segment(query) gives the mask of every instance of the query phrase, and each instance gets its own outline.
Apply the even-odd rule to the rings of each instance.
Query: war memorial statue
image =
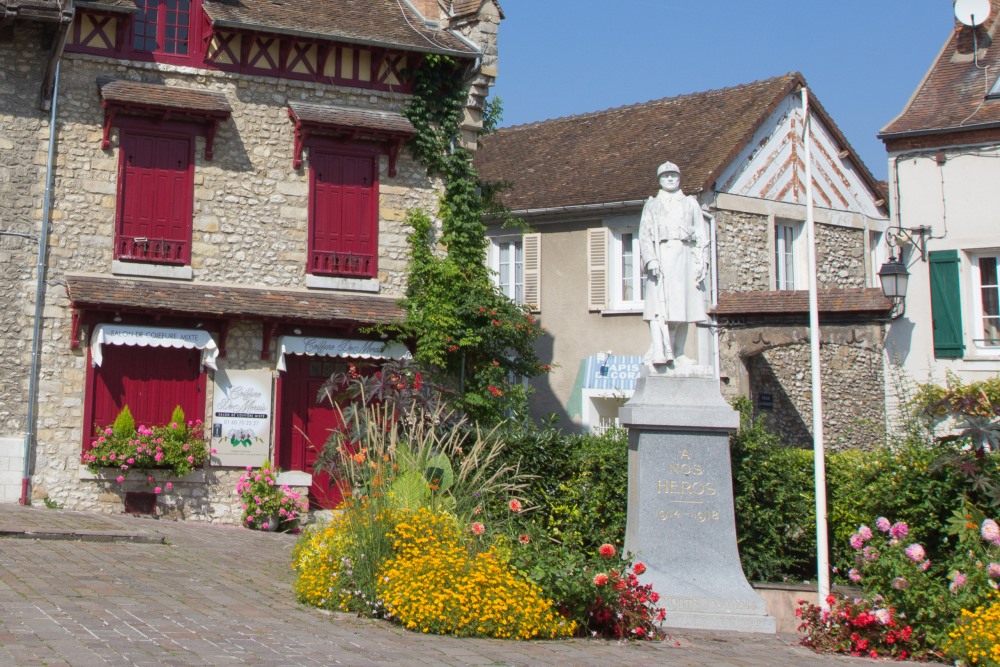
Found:
[[[707,322],[708,287],[712,270],[709,226],[696,198],[682,194],[680,169],[667,161],[656,170],[661,190],[644,204],[639,229],[641,257],[646,273],[644,320],[648,322],[651,341],[634,395],[620,411],[621,422],[629,431],[628,507],[625,548],[648,566],[641,580],[654,586],[666,611],[665,627],[774,633],[776,623],[746,579],[738,555],[728,437],[739,425],[739,416],[722,396],[715,364],[711,363]],[[698,345],[688,345],[689,329],[697,329]],[[688,352],[688,348],[698,348],[694,360]]]

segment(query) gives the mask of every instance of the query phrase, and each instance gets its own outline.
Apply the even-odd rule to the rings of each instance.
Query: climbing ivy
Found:
[[[452,58],[429,54],[414,74],[414,95],[405,113],[417,131],[409,146],[431,176],[440,177],[445,184],[439,207],[440,235],[429,214],[416,208],[408,213],[410,257],[408,287],[401,304],[407,316],[398,329],[402,337],[414,342],[416,362],[438,369],[458,387],[462,407],[479,421],[494,422],[509,416],[526,414],[527,391],[519,379],[536,376],[550,369],[539,362],[532,344],[543,332],[536,318],[501,294],[492,281],[486,262],[485,216],[506,217],[496,197],[497,187],[482,183],[472,161],[472,153],[461,145],[461,124],[467,93],[463,85],[464,69]],[[487,126],[491,125],[498,107],[493,107]]]

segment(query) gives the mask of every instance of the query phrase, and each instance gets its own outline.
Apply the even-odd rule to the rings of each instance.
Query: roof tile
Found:
[[[224,93],[124,80],[116,80],[100,78],[98,84],[103,99],[107,100],[134,104],[138,103],[150,106],[168,108],[176,108],[195,111],[214,112],[227,114],[232,111]]]
[[[684,190],[691,194],[712,186],[711,181],[802,76],[792,73],[777,77],[734,87],[674,97],[596,112],[507,128],[482,138],[475,162],[480,174],[488,181],[509,183],[512,187],[503,194],[504,204],[515,210],[643,200],[655,191],[655,168],[667,159],[681,167]]]
[[[297,119],[306,123],[371,130],[412,136],[415,132],[415,128],[410,121],[400,114],[395,112],[329,105],[321,105],[296,102],[289,102],[289,106]]]
[[[974,57],[973,29],[957,22],[943,49],[902,112],[883,129],[879,136],[884,138],[918,132],[940,131],[952,129],[974,130],[985,124],[1000,124],[1000,100],[985,100],[984,87],[992,86],[997,80],[997,73],[1000,69],[1000,45],[994,46],[990,38],[1000,26],[1000,0],[991,0],[992,10],[990,19],[977,30],[979,50],[978,69]]]
[[[718,316],[775,315],[800,315],[809,311],[809,292],[804,290],[777,290],[762,292],[722,292],[719,296],[719,302],[712,312]],[[819,290],[817,295],[819,312],[827,314],[888,314],[892,305],[879,288],[839,288]]]
[[[404,316],[395,299],[368,295],[285,289],[240,287],[202,283],[182,283],[113,277],[90,274],[68,274],[66,278],[69,297],[74,307],[132,309],[169,314],[247,319],[279,319],[319,323],[350,322],[368,325],[398,321]]]

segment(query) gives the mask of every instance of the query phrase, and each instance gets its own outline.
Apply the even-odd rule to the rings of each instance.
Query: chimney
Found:
[[[438,0],[407,0],[409,4],[415,8],[425,21],[438,22],[442,20],[442,12]]]

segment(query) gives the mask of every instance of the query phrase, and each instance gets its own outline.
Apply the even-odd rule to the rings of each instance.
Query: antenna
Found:
[[[974,27],[981,25],[988,19],[991,12],[990,0],[956,0],[954,7],[955,18],[964,25]]]

